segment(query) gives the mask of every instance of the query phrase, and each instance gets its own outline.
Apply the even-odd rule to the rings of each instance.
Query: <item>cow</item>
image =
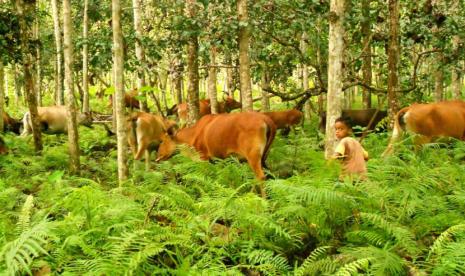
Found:
[[[218,102],[218,113],[228,113],[235,109],[241,108],[242,107],[241,103],[228,96],[223,100],[225,101]],[[178,118],[182,121],[187,121],[188,107],[187,103],[182,103],[177,105],[170,108],[168,114],[172,113],[177,112]],[[202,117],[208,114],[211,114],[211,110],[210,99],[201,99],[199,102],[199,117]]]
[[[163,141],[159,148],[157,161],[168,159],[174,152],[177,144],[181,143],[190,145],[196,149],[200,154],[201,159],[206,160],[213,158],[225,158],[232,154],[236,154],[245,159],[254,172],[257,179],[264,180],[265,176],[263,169],[266,165],[265,162],[276,133],[276,126],[272,120],[267,116],[261,113],[255,112],[246,112],[242,113],[238,113],[207,115],[203,117],[193,126],[181,129]],[[264,191],[262,186],[261,189],[262,196],[264,196]]]
[[[128,143],[134,155],[134,160],[139,160],[145,152],[145,157],[146,169],[149,169],[150,153],[151,147],[153,146],[157,147],[163,139],[167,139],[168,131],[174,128],[175,122],[164,118],[158,115],[142,112],[135,112],[127,118],[128,139]]]
[[[278,130],[279,129],[283,129],[283,134],[286,135],[289,133],[290,127],[294,126],[301,122],[303,116],[302,112],[296,109],[291,109],[289,110],[281,111],[263,112],[266,116],[270,117],[276,125]]]
[[[41,131],[48,134],[56,134],[67,133],[67,111],[65,106],[49,106],[47,107],[38,107],[38,114],[39,120],[41,127]],[[88,113],[78,113],[76,117],[78,124],[91,128],[92,128],[92,116]],[[23,118],[23,131],[21,137],[32,133],[32,124],[30,114],[29,112],[26,112]]]
[[[375,114],[377,109],[362,109],[358,110],[342,110],[341,117],[349,118],[351,121],[353,126],[367,127],[370,122]],[[379,110],[370,126],[368,130],[374,130],[377,124],[387,116],[387,111]],[[323,112],[320,116],[320,122],[319,127],[322,132],[325,132],[326,128],[326,112]]]
[[[137,101],[136,96],[138,96],[137,91],[138,90],[134,89],[132,91],[125,93],[124,97],[125,107],[127,107],[131,109],[131,110],[136,109],[140,109],[140,104],[138,100]],[[109,96],[109,103],[108,105],[111,109],[113,106],[113,96],[111,93]]]
[[[396,114],[395,119],[393,133],[388,146],[384,152],[383,156],[390,154],[393,150],[394,145],[400,138],[404,131],[417,134],[414,140],[414,142],[417,147],[425,143],[428,143],[442,137],[450,137],[462,140],[465,140],[465,102],[456,100],[458,101],[447,101],[425,104],[418,104],[416,103],[402,109]]]
[[[10,131],[19,135],[20,134],[20,130],[22,123],[21,121],[13,118],[6,112],[4,111],[2,115],[3,121],[3,131]]]

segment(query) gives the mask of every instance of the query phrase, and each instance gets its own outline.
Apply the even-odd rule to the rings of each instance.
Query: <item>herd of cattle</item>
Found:
[[[207,160],[214,158],[225,158],[232,154],[238,155],[246,160],[254,172],[257,179],[265,179],[263,168],[277,129],[287,129],[301,122],[303,115],[301,111],[294,109],[284,111],[266,112],[229,112],[242,106],[232,98],[227,98],[218,103],[219,114],[211,114],[211,108],[209,99],[200,100],[199,105],[201,119],[192,126],[178,129],[176,122],[161,116],[143,112],[133,112],[127,119],[128,142],[136,160],[140,159],[144,153],[147,166],[150,159],[150,152],[153,146],[158,147],[157,161],[168,159],[174,154],[177,144],[187,144],[196,149],[202,159]],[[414,104],[399,111],[395,118],[395,125],[392,137],[384,154],[388,154],[393,150],[393,146],[399,139],[404,130],[417,134],[416,144],[428,143],[438,137],[453,137],[457,139],[465,140],[465,101],[446,101],[436,103],[424,104]],[[54,134],[67,132],[66,110],[64,106],[38,107],[39,121],[44,132]],[[386,117],[386,112],[373,109],[363,110],[343,110],[343,116],[351,119],[353,124],[374,129],[378,122]],[[28,111],[24,116],[21,122],[12,118],[4,111],[3,115],[4,125],[4,131],[11,131],[19,134],[22,127],[22,135],[31,134],[31,119]],[[186,102],[170,108],[172,113],[177,113],[179,120],[186,120],[188,109]],[[91,128],[92,120],[90,114],[78,114],[77,123]],[[126,107],[138,108],[138,102],[127,96]],[[326,124],[326,114],[320,114],[320,129]],[[0,153],[5,153],[7,150],[4,142],[0,138]]]

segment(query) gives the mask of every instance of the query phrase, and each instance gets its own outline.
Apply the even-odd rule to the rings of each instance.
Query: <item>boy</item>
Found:
[[[352,131],[352,126],[349,118],[339,117],[341,118],[336,119],[335,124],[336,137],[339,141],[334,154],[333,158],[342,160],[342,171],[339,178],[342,181],[345,177],[349,177],[351,181],[355,179],[365,180],[367,171],[366,166],[366,160],[368,160],[368,154],[357,140],[351,137]]]

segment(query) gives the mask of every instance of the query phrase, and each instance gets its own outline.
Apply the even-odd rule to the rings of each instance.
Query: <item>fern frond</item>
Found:
[[[31,213],[34,206],[34,198],[32,195],[28,195],[23,206],[19,215],[16,229],[17,233],[18,234],[19,234],[25,231],[30,228],[30,223]]]
[[[322,246],[313,250],[311,253],[305,260],[299,268],[295,271],[295,275],[300,276],[300,275],[304,275],[310,271],[316,272],[318,270],[314,265],[318,259],[327,254],[327,250],[331,248],[330,246]],[[310,273],[308,274],[312,274],[314,273]]]
[[[335,274],[337,276],[343,276],[358,275],[359,270],[363,270],[366,271],[369,267],[370,263],[373,259],[373,258],[368,257],[366,258],[359,259],[345,265],[338,270]]]
[[[0,261],[4,261],[6,265],[8,274],[15,275],[22,271],[25,271],[31,275],[30,267],[29,267],[34,259],[42,254],[48,255],[47,251],[43,248],[47,243],[46,239],[50,236],[51,230],[48,222],[44,220],[21,233],[18,238],[5,244],[0,252]]]
[[[382,246],[388,242],[385,236],[381,234],[374,231],[364,230],[361,230],[357,231],[353,231],[346,234],[349,239],[349,240],[355,238],[360,238],[364,240],[364,241],[368,241],[371,244],[377,246]]]
[[[290,269],[287,259],[283,257],[278,255],[274,255],[274,252],[266,250],[255,250],[250,252],[247,257],[251,264],[260,264],[255,267],[266,274],[276,275],[277,274],[282,274]]]
[[[451,227],[445,231],[441,233],[441,234],[436,240],[433,245],[432,245],[428,254],[427,260],[429,260],[431,256],[432,256],[439,253],[444,246],[449,242],[451,237],[456,235],[459,233],[465,232],[465,224],[459,224]]]

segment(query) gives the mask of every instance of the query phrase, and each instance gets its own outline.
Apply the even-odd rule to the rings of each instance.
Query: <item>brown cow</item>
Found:
[[[146,167],[148,170],[150,158],[150,146],[158,146],[162,140],[167,138],[167,131],[175,125],[175,122],[165,119],[159,115],[155,115],[143,112],[135,112],[127,119],[128,127],[128,142],[134,155],[134,159],[137,160],[141,159],[143,153],[145,153],[145,159]]]
[[[140,109],[140,104],[138,100],[135,98],[138,96],[137,91],[138,90],[134,89],[132,91],[125,93],[124,97],[125,107],[129,107],[131,110],[135,108],[136,109]],[[108,105],[111,109],[113,106],[113,96],[111,93],[109,96],[109,103]]]
[[[19,120],[12,118],[8,113],[4,111],[2,115],[4,125],[3,127],[3,131],[9,131],[13,132],[17,134],[20,134],[20,128],[22,124],[23,123]]]
[[[223,102],[218,102],[218,113],[228,113],[235,109],[240,108],[242,106],[240,102],[238,102],[231,97],[226,97]],[[211,114],[211,110],[210,99],[203,99],[199,101],[199,116],[202,117],[208,114]],[[180,120],[187,121],[188,107],[187,103],[181,103],[176,106],[171,108],[176,110]]]
[[[243,113],[239,113],[208,115],[201,118],[194,126],[181,129],[173,136],[169,139],[164,140],[160,146],[158,160],[163,160],[168,158],[173,154],[178,143],[183,143],[192,146],[200,153],[200,157],[204,160],[208,160],[212,158],[225,158],[232,154],[237,154],[247,160],[250,166],[259,180],[265,180],[265,175],[263,169],[267,155],[276,133],[276,126],[269,117],[257,112],[247,112]],[[262,188],[262,196],[264,192]]]
[[[41,125],[42,131],[46,133],[53,134],[67,133],[67,112],[65,106],[49,106],[47,107],[38,107],[38,111],[39,121]],[[92,128],[92,119],[90,114],[86,113],[79,113],[76,118],[79,125],[83,125],[87,127]],[[32,133],[32,124],[29,112],[26,112],[23,118],[23,131],[21,135],[22,136]]]
[[[264,114],[271,118],[276,125],[278,130],[279,129],[284,129],[284,135],[288,134],[289,130],[290,127],[298,124],[302,120],[303,114],[302,112],[296,109],[289,109],[291,110],[279,111],[267,112],[263,112],[263,115]]]
[[[341,117],[345,117],[351,120],[353,126],[367,127],[370,121],[376,112],[376,109],[362,109],[358,110],[342,110]],[[377,124],[383,119],[387,116],[387,111],[380,110],[376,115],[371,124],[369,130],[374,130]],[[320,116],[320,122],[319,127],[322,132],[325,132],[326,128],[326,112],[323,112]]]
[[[440,137],[451,137],[465,141],[465,102],[461,101],[443,101],[443,102],[424,104],[413,104],[400,110],[396,115],[395,119],[395,123],[391,139],[387,148],[383,154],[383,156],[392,152],[394,145],[400,138],[404,131],[420,135],[415,138],[415,144],[418,146],[425,143],[431,142]]]

